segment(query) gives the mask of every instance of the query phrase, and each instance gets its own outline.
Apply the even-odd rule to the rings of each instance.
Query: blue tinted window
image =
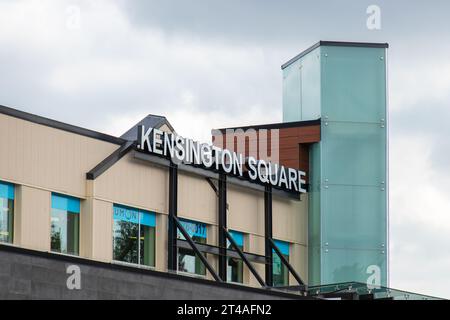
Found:
[[[76,198],[53,193],[51,197],[51,250],[57,252],[76,255],[79,255],[79,224],[80,200]]]
[[[199,257],[195,254],[193,250],[185,248],[178,248],[178,270],[184,272],[201,275],[206,275],[206,269]],[[206,224],[189,220],[183,219],[179,219],[180,223],[195,243],[206,244],[207,240],[207,228]],[[185,238],[177,228],[177,237],[182,240],[185,240]]]
[[[150,266],[155,266],[155,237],[156,217],[155,213],[143,210],[120,205],[113,205],[113,218],[114,222],[113,231],[113,259],[117,261]]]
[[[0,182],[0,242],[13,243],[14,218],[14,185],[8,183]]]

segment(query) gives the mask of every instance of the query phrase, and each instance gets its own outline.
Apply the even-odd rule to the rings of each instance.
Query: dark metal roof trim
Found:
[[[138,130],[138,126],[143,125],[147,127],[159,128],[166,124],[173,133],[175,131],[173,127],[170,123],[165,116],[156,115],[152,114],[149,114],[146,116],[134,125],[123,134],[121,136],[122,139],[130,140],[131,141],[136,139]]]
[[[321,119],[319,118],[320,119],[311,120],[299,121],[291,122],[275,123],[269,124],[253,125],[238,127],[233,127],[217,129],[210,130],[213,135],[215,131],[219,131],[224,132],[228,129],[234,130],[239,129],[247,130],[248,129],[280,129],[285,128],[300,127],[316,125],[320,125],[321,123]]]
[[[0,105],[0,113],[3,114],[20,119],[34,123],[50,127],[61,130],[80,135],[95,139],[100,140],[119,145],[123,144],[126,140],[113,136],[77,126],[72,125],[51,119],[36,115],[26,112],[11,108],[6,106]]]
[[[94,180],[108,169],[111,167],[132,149],[135,143],[132,141],[127,141],[120,147],[112,153],[95,167],[86,174],[86,179],[89,180]]]
[[[282,65],[280,69],[284,69],[299,59],[304,56],[321,46],[332,46],[351,47],[355,47],[378,48],[388,48],[390,44],[386,43],[377,43],[361,42],[327,41],[319,41],[319,42],[310,47],[291,59]]]

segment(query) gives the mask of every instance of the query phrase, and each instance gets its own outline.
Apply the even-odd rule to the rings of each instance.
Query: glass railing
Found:
[[[307,288],[307,295],[309,296],[322,297],[342,295],[352,293],[357,295],[357,297],[373,295],[373,299],[381,299],[404,300],[445,300],[445,299],[411,292],[384,287],[372,287],[364,283],[354,282],[347,282],[345,283],[341,283],[317,286],[311,286]]]

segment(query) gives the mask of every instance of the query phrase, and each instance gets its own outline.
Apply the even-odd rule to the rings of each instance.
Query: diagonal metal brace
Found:
[[[195,243],[184,228],[179,221],[177,217],[173,216],[173,220],[174,220],[177,227],[180,231],[195,253],[197,255],[208,270],[216,281],[220,282],[224,282],[222,280],[217,274],[214,269],[209,263],[205,257],[200,251],[197,247]]]

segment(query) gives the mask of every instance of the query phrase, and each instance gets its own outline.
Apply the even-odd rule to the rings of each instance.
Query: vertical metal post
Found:
[[[265,253],[266,259],[265,271],[266,285],[270,287],[273,286],[273,258],[271,242],[272,236],[272,188],[269,184],[265,188],[264,202],[265,224]]]
[[[169,169],[169,205],[168,228],[168,269],[175,271],[177,270],[177,228],[173,217],[177,217],[177,203],[178,181],[178,170],[177,165],[171,163]]]
[[[223,282],[227,281],[227,240],[226,236],[225,231],[227,227],[227,183],[225,174],[219,174],[218,190],[219,200],[218,217],[219,229],[218,227],[219,237],[219,275]]]

